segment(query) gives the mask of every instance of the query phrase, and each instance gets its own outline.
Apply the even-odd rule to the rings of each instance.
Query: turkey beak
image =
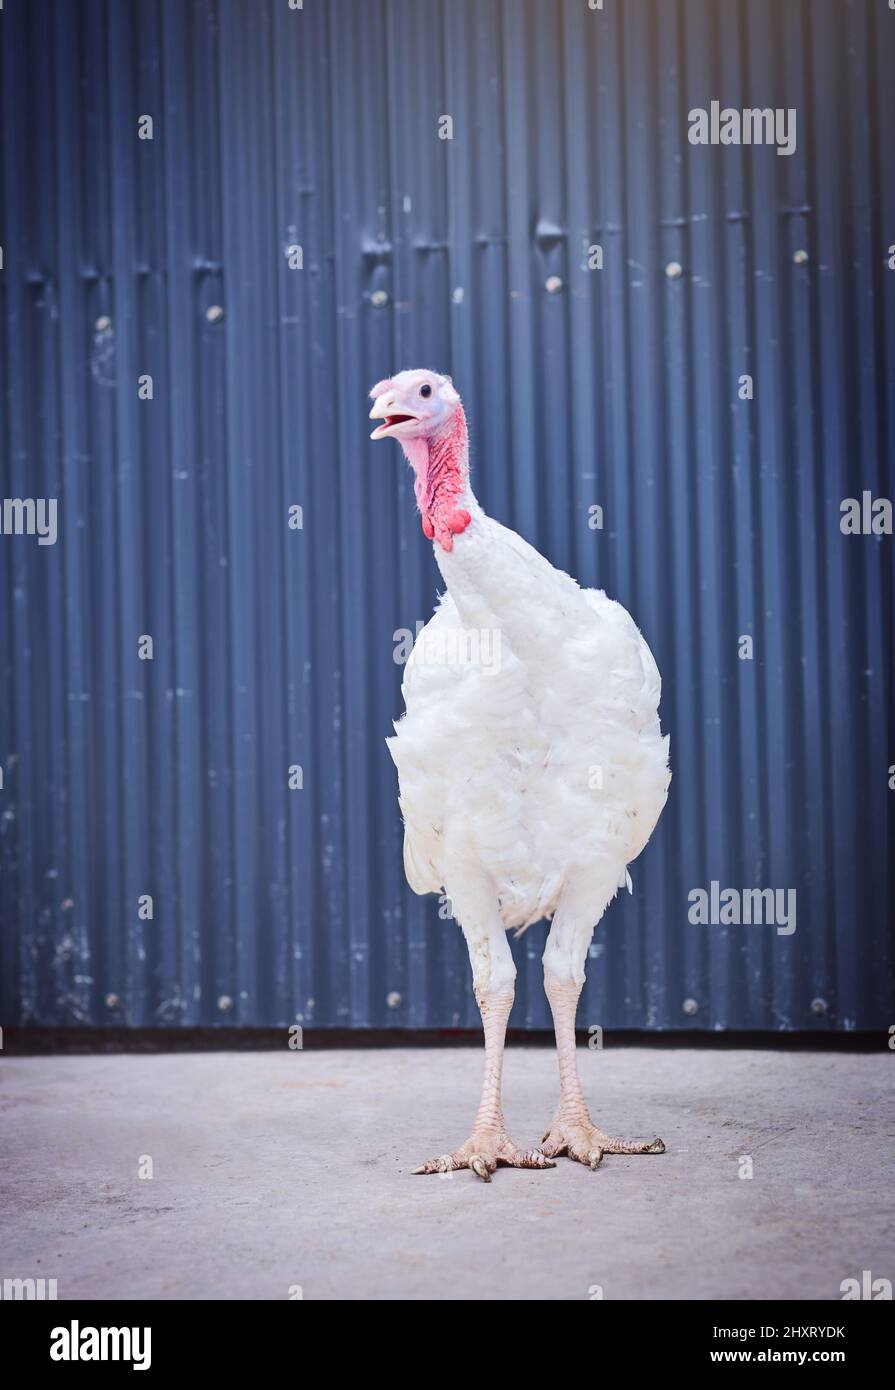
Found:
[[[370,439],[375,440],[388,437],[391,432],[399,430],[402,424],[415,423],[418,417],[410,412],[401,409],[397,402],[396,392],[388,391],[379,396],[375,401],[369,415],[370,419],[383,421],[371,432]]]
[[[377,397],[369,413],[369,419],[386,421],[388,413],[388,407],[394,402],[394,393],[387,392]],[[376,427],[371,433],[370,439],[382,438],[386,426],[383,424]]]

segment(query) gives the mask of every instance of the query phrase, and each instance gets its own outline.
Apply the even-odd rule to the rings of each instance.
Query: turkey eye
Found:
[[[426,398],[430,397],[432,393],[431,385],[425,384],[420,387],[420,391],[419,393],[421,397]]]

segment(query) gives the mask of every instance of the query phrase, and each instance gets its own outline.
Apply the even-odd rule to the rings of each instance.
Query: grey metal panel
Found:
[[[675,781],[659,830],[594,940],[582,1027],[888,1028],[892,994],[892,539],[841,536],[839,501],[865,491],[892,498],[895,364],[893,168],[895,18],[883,0],[607,0],[599,11],[578,0],[309,0],[297,11],[284,0],[7,0],[0,16],[2,93],[0,485],[3,497],[58,497],[58,544],[0,534],[0,1023],[458,1027],[477,1023],[461,933],[404,885],[394,774],[383,740],[401,707],[393,634],[429,616],[437,582],[403,464],[367,441],[365,390],[382,374],[418,363],[451,371],[468,407],[476,488],[484,505],[586,584],[604,587],[638,618],[661,667]],[[687,112],[716,98],[729,106],[797,107],[798,151],[689,145]],[[687,893],[711,883],[797,889],[797,931],[689,923]],[[546,1027],[538,926],[513,945],[520,968],[514,1025]],[[742,372],[755,376],[755,401],[737,399]],[[154,661],[137,660],[139,634],[154,636]],[[604,269],[587,270],[586,247],[603,245]],[[137,141],[140,114],[154,116],[155,139]],[[137,377],[153,374],[154,400],[138,400]],[[753,636],[755,660],[737,659],[739,635]],[[154,895],[153,921],[137,918],[142,893]],[[441,114],[453,117],[454,140],[436,138]],[[287,528],[289,505],[303,507],[304,530]],[[303,269],[289,269],[286,247],[302,244]],[[604,507],[604,530],[588,528],[591,505]],[[303,767],[303,790],[288,789],[291,764]]]

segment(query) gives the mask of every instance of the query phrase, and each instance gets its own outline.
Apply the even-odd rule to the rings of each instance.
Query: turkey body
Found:
[[[627,866],[644,848],[665,804],[669,785],[668,742],[659,725],[660,676],[649,648],[626,610],[599,590],[584,590],[514,533],[486,516],[472,499],[473,523],[462,539],[462,551],[437,555],[448,591],[418,637],[406,667],[402,690],[406,710],[388,743],[399,774],[406,875],[415,893],[446,892],[475,875],[486,875],[496,892],[503,926],[520,929],[555,912],[571,875],[591,893],[595,921],[627,875]]]
[[[659,726],[660,677],[651,653],[627,611],[599,591],[583,590],[512,531],[485,516],[469,484],[469,434],[462,401],[449,375],[412,368],[382,379],[371,390],[372,439],[395,438],[412,470],[421,525],[445,581],[446,593],[413,647],[402,686],[406,710],[388,743],[399,773],[406,876],[416,893],[443,892],[466,940],[485,1043],[482,1097],[467,1141],[411,1170],[419,1175],[466,1168],[486,1183],[499,1166],[545,1169],[564,1155],[595,1170],[606,1155],[664,1153],[664,1143],[616,1137],[592,1123],[578,1073],[575,1026],[593,929],[622,882],[631,883],[626,866],[643,850],[665,803],[669,784],[668,743]],[[515,995],[516,967],[505,929],[522,929],[543,917],[552,918],[543,953],[545,991],[554,1021],[560,1081],[560,1103],[538,1149],[519,1148],[508,1131],[500,1100],[506,1031]]]

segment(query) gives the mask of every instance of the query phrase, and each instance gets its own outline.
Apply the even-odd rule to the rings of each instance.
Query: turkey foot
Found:
[[[604,1154],[619,1154],[626,1155],[661,1153],[665,1152],[664,1142],[659,1138],[646,1142],[630,1141],[609,1136],[591,1123],[588,1115],[584,1119],[561,1120],[558,1116],[542,1139],[541,1152],[550,1159],[565,1155],[596,1170],[602,1161]]]
[[[412,1170],[413,1174],[447,1173],[459,1169],[470,1168],[482,1181],[489,1182],[498,1165],[522,1168],[553,1168],[556,1164],[540,1150],[520,1151],[504,1129],[475,1129],[467,1141],[456,1152],[432,1159]]]

